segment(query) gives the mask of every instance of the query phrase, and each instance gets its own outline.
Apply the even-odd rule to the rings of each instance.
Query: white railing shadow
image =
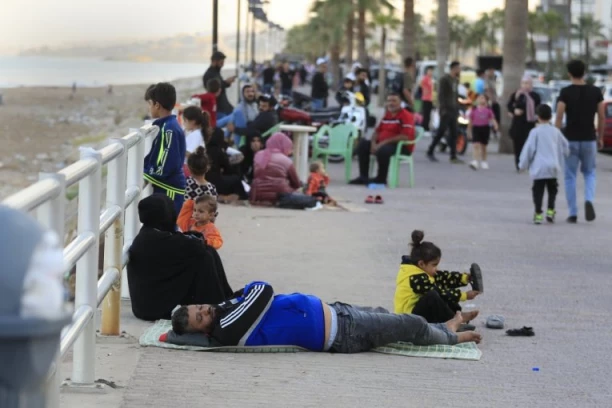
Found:
[[[131,129],[128,135],[119,139],[113,139],[109,145],[97,151],[93,149],[82,149],[80,160],[56,173],[42,173],[38,182],[10,196],[3,201],[4,205],[27,212],[36,211],[36,217],[44,226],[56,232],[61,239],[65,236],[66,189],[78,183],[78,207],[77,236],[63,249],[67,272],[76,265],[75,307],[72,324],[63,330],[57,359],[49,374],[47,398],[49,408],[59,406],[60,375],[59,370],[61,360],[74,344],[71,383],[77,386],[93,387],[95,379],[95,348],[96,338],[94,318],[98,306],[102,305],[101,333],[107,335],[120,335],[120,304],[121,296],[129,298],[125,268],[128,259],[127,250],[140,229],[137,202],[151,193],[151,187],[144,188],[143,167],[145,152],[149,150],[153,139],[160,129],[156,126],[146,125],[138,129]],[[101,234],[105,234],[104,272],[98,281],[99,244]],[[102,168],[107,165],[105,206],[101,207],[102,185]]]

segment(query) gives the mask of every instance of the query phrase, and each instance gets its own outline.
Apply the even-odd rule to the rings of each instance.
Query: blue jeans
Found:
[[[597,146],[596,141],[586,141],[582,142],[576,141],[569,141],[570,154],[565,163],[565,190],[570,216],[577,216],[578,212],[576,201],[576,181],[579,164],[580,170],[583,174],[585,183],[585,201],[593,202],[595,194],[596,182],[596,164]]]
[[[311,107],[313,110],[322,109],[324,106],[324,99],[312,99],[311,102]]]

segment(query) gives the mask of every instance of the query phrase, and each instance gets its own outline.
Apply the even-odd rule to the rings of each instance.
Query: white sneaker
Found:
[[[472,168],[474,170],[478,170],[479,166],[479,164],[477,160],[474,160],[470,162],[470,168]]]
[[[480,166],[481,166],[481,169],[488,170],[489,168],[489,166],[487,162],[483,161]]]

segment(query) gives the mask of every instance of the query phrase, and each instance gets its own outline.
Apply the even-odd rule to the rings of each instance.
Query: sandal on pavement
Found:
[[[473,331],[476,330],[476,326],[466,323],[462,323],[457,330],[457,332]]]
[[[366,197],[368,198],[365,199],[365,203],[368,204],[374,204],[375,202],[374,196],[370,196],[372,195]]]
[[[474,263],[473,263],[470,268],[470,282],[473,290],[478,292],[483,293],[483,280],[482,273],[481,269],[478,264]]]
[[[378,204],[383,204],[384,202],[382,196],[378,195],[375,198],[375,203]]]
[[[504,327],[505,318],[503,316],[499,315],[492,315],[487,317],[486,322],[486,327],[492,329],[503,329]]]
[[[511,329],[506,331],[507,336],[524,336],[528,337],[536,335],[535,334],[532,327],[525,327],[525,326],[519,329]]]

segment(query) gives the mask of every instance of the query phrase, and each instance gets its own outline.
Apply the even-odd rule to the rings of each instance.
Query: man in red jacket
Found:
[[[384,115],[373,135],[371,140],[362,139],[357,149],[359,162],[359,177],[351,181],[350,184],[362,185],[366,185],[370,183],[381,184],[386,184],[389,166],[391,157],[395,155],[398,143],[402,141],[410,141],[415,139],[415,122],[413,114],[406,110],[401,108],[401,98],[399,93],[392,92],[387,95],[386,102],[386,110]],[[368,179],[370,156],[371,154],[375,155],[378,163],[378,175],[372,180]],[[412,154],[415,145],[404,146],[404,154]]]

